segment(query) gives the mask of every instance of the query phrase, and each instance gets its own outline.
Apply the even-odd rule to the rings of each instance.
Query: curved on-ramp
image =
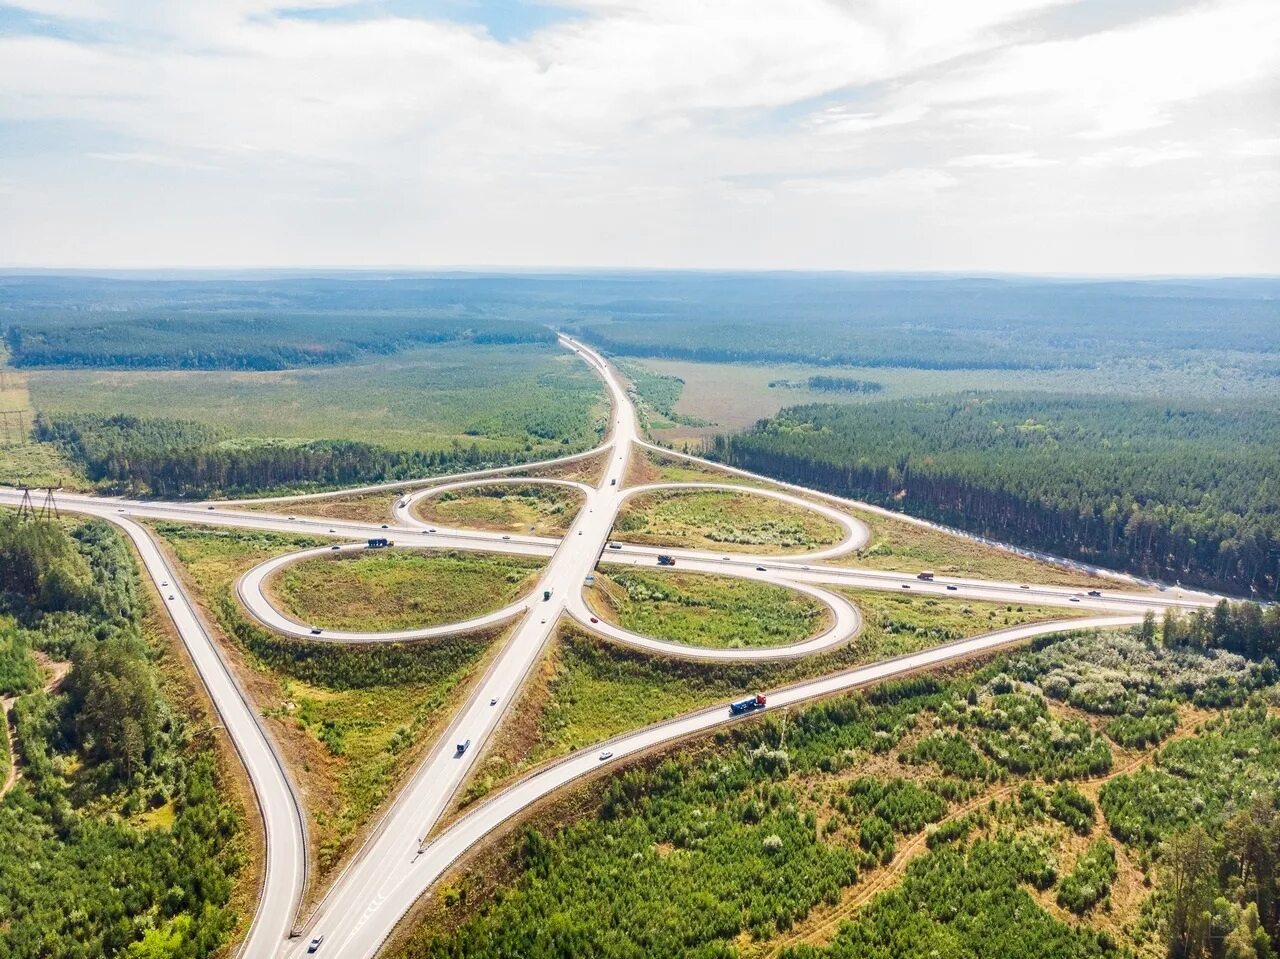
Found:
[[[632,632],[601,618],[590,610],[582,596],[571,598],[566,604],[566,610],[574,621],[583,629],[617,643],[661,655],[691,660],[711,662],[764,662],[798,658],[818,654],[847,643],[858,635],[862,627],[862,618],[857,608],[846,599],[828,591],[805,583],[793,582],[777,583],[766,575],[754,572],[738,571],[733,575],[779,586],[808,595],[827,606],[833,617],[831,624],[818,635],[794,644],[778,646],[734,648],[724,647],[704,647],[655,638]]]
[[[836,524],[845,532],[841,541],[829,547],[811,551],[757,556],[744,551],[735,551],[738,556],[745,559],[785,559],[797,561],[813,561],[837,556],[862,547],[869,541],[871,532],[868,526],[860,520],[832,507],[781,490],[747,487],[740,484],[705,482],[663,482],[630,487],[622,491],[619,498],[619,511],[625,501],[642,494],[665,491],[691,492],[704,491],[720,491],[761,496],[777,500],[792,506],[816,513]]]
[[[593,488],[582,482],[556,478],[534,477],[502,477],[483,479],[467,479],[417,490],[397,502],[393,508],[393,514],[398,523],[411,528],[428,529],[433,527],[415,515],[414,508],[419,501],[457,490],[503,485],[519,486],[528,485],[539,485],[571,488],[588,497],[594,492]]]
[[[335,643],[364,644],[411,641],[444,637],[477,631],[506,622],[525,612],[529,607],[529,599],[524,597],[500,609],[464,621],[396,631],[349,631],[322,629],[298,621],[285,615],[272,604],[265,591],[265,585],[272,575],[290,565],[310,559],[332,557],[336,554],[364,553],[368,547],[358,544],[335,547],[320,547],[286,554],[267,560],[244,573],[236,583],[237,594],[244,608],[262,625],[278,633],[302,639]]]

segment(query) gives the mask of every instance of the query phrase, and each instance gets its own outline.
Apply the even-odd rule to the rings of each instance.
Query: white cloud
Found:
[[[982,168],[998,170],[1021,169],[1028,169],[1054,165],[1059,161],[1039,156],[1030,151],[1007,153],[973,154],[952,158],[947,165],[953,167]]]
[[[77,24],[71,38],[16,34],[0,37],[0,121],[32,141],[0,152],[0,177],[25,186],[0,200],[0,217],[17,228],[0,237],[0,262],[130,262],[455,263],[803,266],[1092,270],[1108,239],[1141,224],[1114,218],[1215,181],[1224,206],[1181,236],[1176,228],[1114,268],[1160,270],[1185,247],[1219,259],[1205,269],[1275,267],[1276,227],[1246,222],[1255,235],[1224,245],[1220,235],[1278,198],[1264,172],[1275,157],[1274,95],[1279,85],[1280,8],[1261,0],[1217,0],[1075,38],[1046,37],[1026,24],[1058,0],[858,0],[581,0],[577,16],[512,42],[498,42],[479,25],[382,17],[357,22],[279,16],[280,0],[179,4],[154,0],[18,0],[24,9]],[[1026,241],[1047,221],[1061,224],[1062,242],[1052,249]],[[869,212],[876,217],[875,243],[855,244]],[[176,203],[185,209],[180,225],[164,214]],[[111,190],[94,190],[95,179],[110,173]],[[979,244],[968,231],[987,223]],[[1135,180],[1134,169],[1161,171]]]

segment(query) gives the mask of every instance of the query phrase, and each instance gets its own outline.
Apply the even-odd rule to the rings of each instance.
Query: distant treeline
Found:
[[[480,451],[476,444],[435,451],[397,451],[349,440],[320,440],[297,443],[222,443],[218,431],[202,424],[168,419],[81,414],[52,416],[40,414],[36,423],[36,439],[56,444],[95,484],[119,492],[170,498],[249,494],[277,488],[300,489],[382,482],[518,463],[520,451]]]
[[[567,325],[594,345],[618,355],[716,362],[791,363],[831,366],[942,369],[1036,369],[1087,368],[1117,360],[1177,364],[1198,354],[1232,351],[1251,355],[1244,363],[1273,369],[1280,344],[1280,311],[1271,282],[1103,282],[981,278],[747,274],[728,277],[657,277],[628,296],[601,305],[602,318],[566,319]]]
[[[769,388],[794,389],[806,389],[818,392],[835,392],[873,394],[882,392],[884,388],[880,382],[847,377],[815,375],[804,381],[778,379],[768,382]]]
[[[1179,409],[1144,401],[1017,394],[972,394],[847,406],[820,404],[793,407],[741,435],[716,437],[712,454],[722,461],[787,480],[862,498],[993,537],[1148,575],[1274,598],[1280,578],[1280,411],[1265,408]]]
[[[466,342],[481,344],[553,343],[556,335],[549,329],[530,323],[464,316],[305,313],[265,313],[261,315],[160,313],[125,311],[111,314],[67,312],[30,315],[10,322],[4,335],[14,366],[51,366],[133,368],[271,370],[351,361],[363,355],[393,353],[410,347],[433,343]]]

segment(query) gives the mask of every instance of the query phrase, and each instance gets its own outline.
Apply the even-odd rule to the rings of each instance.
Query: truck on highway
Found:
[[[394,545],[394,542],[384,537],[377,538],[372,538],[367,541],[367,548],[371,549],[384,548],[389,547]]]
[[[676,561],[672,556],[665,554],[660,554],[657,558],[657,564],[661,566],[676,566]]]
[[[918,573],[916,579],[923,581],[933,581],[935,576],[934,572],[925,570]]]
[[[765,708],[766,704],[766,697],[762,694],[756,694],[756,695],[730,704],[730,711],[732,715],[739,715],[761,709]]]

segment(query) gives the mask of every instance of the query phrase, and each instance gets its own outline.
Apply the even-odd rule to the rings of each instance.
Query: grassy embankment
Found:
[[[593,638],[570,626],[563,627],[527,683],[493,745],[486,751],[463,801],[469,803],[532,766],[615,735],[754,691],[768,689],[1015,624],[1069,617],[1069,610],[910,599],[873,591],[848,593],[864,614],[863,630],[853,641],[830,652],[793,661],[750,663],[698,663],[655,656]]]
[[[451,551],[412,551],[396,549],[335,554],[333,558],[321,557],[288,566],[271,578],[266,587],[279,607],[301,622],[335,630],[388,631],[420,628],[462,621],[507,606],[530,590],[545,564],[541,559],[508,555]]]
[[[1159,922],[1168,901],[1152,891],[1165,881],[1159,842],[1192,822],[1220,832],[1224,818],[1274,783],[1277,719],[1262,708],[1238,708],[1253,691],[1267,689],[1268,674],[1238,657],[1153,648],[1120,631],[1065,640],[947,678],[921,677],[743,724],[574,791],[489,848],[477,868],[457,875],[420,913],[421,924],[391,950],[396,959],[533,954],[573,943],[573,950],[607,958],[632,956],[637,942],[652,954],[822,957],[996,955],[1025,959],[1161,954]],[[1128,725],[1150,715],[1163,718],[1152,739],[1129,746]],[[1173,787],[1179,802],[1161,800]]]
[[[184,566],[185,577],[224,636],[224,646],[246,688],[273,728],[313,817],[312,837],[316,847],[315,884],[321,884],[345,855],[431,739],[444,726],[470,680],[479,673],[502,640],[499,632],[419,643],[350,646],[286,641],[250,623],[234,597],[234,582],[242,572],[267,558],[315,543],[296,537],[250,531],[193,529],[158,523],[156,528]]]
[[[749,648],[793,645],[819,633],[832,621],[827,606],[806,594],[775,585],[737,577],[723,577],[706,574],[647,570],[625,567],[597,575],[595,586],[588,590],[588,603],[602,619],[642,635],[698,647]]]
[[[519,532],[550,536],[562,534],[569,528],[583,501],[581,494],[575,489],[543,485],[498,484],[491,486],[478,486],[426,497],[415,503],[416,514],[422,521],[438,525],[506,532]]]
[[[618,514],[613,535],[629,542],[660,546],[679,546],[761,554],[777,554],[807,552],[839,543],[844,532],[837,524],[804,508],[746,492],[739,493],[727,490],[661,490],[634,496]]]

